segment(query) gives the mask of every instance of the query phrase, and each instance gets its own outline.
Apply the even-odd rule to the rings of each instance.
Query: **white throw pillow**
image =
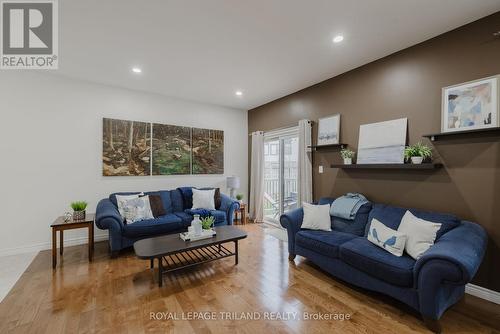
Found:
[[[207,190],[200,190],[192,188],[193,196],[193,202],[192,209],[200,209],[215,210],[215,205],[214,201],[215,189]]]
[[[407,239],[406,235],[398,231],[391,229],[383,224],[381,222],[374,218],[371,222],[367,237],[369,241],[380,247],[394,255],[398,256],[402,256],[405,249],[405,244]]]
[[[154,217],[152,213],[151,207],[150,205],[149,196],[139,197],[130,199],[125,202],[123,208],[124,213],[127,224],[131,224],[140,221],[148,219],[153,219]]]
[[[315,205],[307,203],[303,203],[303,208],[304,216],[301,228],[306,229],[316,230],[331,231],[330,208],[330,204],[322,205]]]
[[[410,256],[416,260],[434,244],[438,230],[440,229],[442,224],[428,221],[419,218],[413,215],[410,211],[407,210],[401,221],[398,231],[407,235],[408,237],[405,248],[405,250]]]
[[[126,202],[129,200],[138,198],[144,194],[142,193],[137,193],[139,194],[127,195],[116,195],[117,207],[120,214],[123,218],[124,219],[126,219],[124,209]]]

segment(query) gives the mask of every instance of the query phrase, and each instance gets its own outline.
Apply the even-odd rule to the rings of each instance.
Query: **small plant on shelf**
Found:
[[[241,203],[244,196],[242,195],[244,194],[237,194],[236,197],[237,200]]]
[[[405,159],[406,161],[410,160],[414,164],[421,164],[424,160],[428,160],[432,158],[432,149],[428,146],[420,142],[417,143],[406,147],[404,153]]]
[[[352,164],[352,160],[355,155],[355,152],[351,150],[347,149],[342,149],[340,152],[342,159],[343,157],[344,163],[344,164],[348,165]]]
[[[211,229],[215,222],[215,217],[213,216],[208,216],[200,219],[201,220],[202,228],[205,230]]]
[[[74,201],[76,202],[72,202],[71,205],[70,205],[74,212],[73,213],[73,219],[76,220],[81,220],[85,219],[86,213],[86,211],[85,211],[88,204],[87,202],[83,201]]]

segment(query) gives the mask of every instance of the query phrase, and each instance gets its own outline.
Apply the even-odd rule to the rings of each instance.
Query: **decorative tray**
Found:
[[[180,233],[180,238],[185,241],[194,241],[206,239],[211,238],[216,235],[216,231],[215,231],[211,229],[209,230],[203,230],[201,235],[198,236],[190,235],[188,232]]]

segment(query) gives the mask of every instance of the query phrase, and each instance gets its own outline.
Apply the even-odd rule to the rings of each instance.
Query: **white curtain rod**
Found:
[[[264,131],[258,130],[260,131],[254,131],[255,132],[259,132],[268,133],[277,131],[284,130],[297,127],[299,125],[295,125],[293,126],[286,126],[274,129],[268,131]],[[314,124],[314,121],[309,120],[307,121],[311,124]],[[248,136],[252,136],[252,133],[249,133]]]

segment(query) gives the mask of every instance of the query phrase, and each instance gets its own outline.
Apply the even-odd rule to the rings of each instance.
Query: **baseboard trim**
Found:
[[[17,247],[2,249],[0,251],[0,256],[7,256],[20,254],[31,253],[37,253],[40,251],[47,250],[52,248],[51,242],[44,242],[46,243],[41,243],[25,246]],[[85,237],[80,237],[76,238],[64,239],[64,247],[84,244],[87,244],[89,238]],[[102,234],[100,235],[94,235],[94,242],[104,241],[109,239],[107,234]]]
[[[467,284],[465,290],[466,293],[475,296],[479,298],[484,299],[497,304],[500,304],[500,293],[483,287],[472,284]]]

